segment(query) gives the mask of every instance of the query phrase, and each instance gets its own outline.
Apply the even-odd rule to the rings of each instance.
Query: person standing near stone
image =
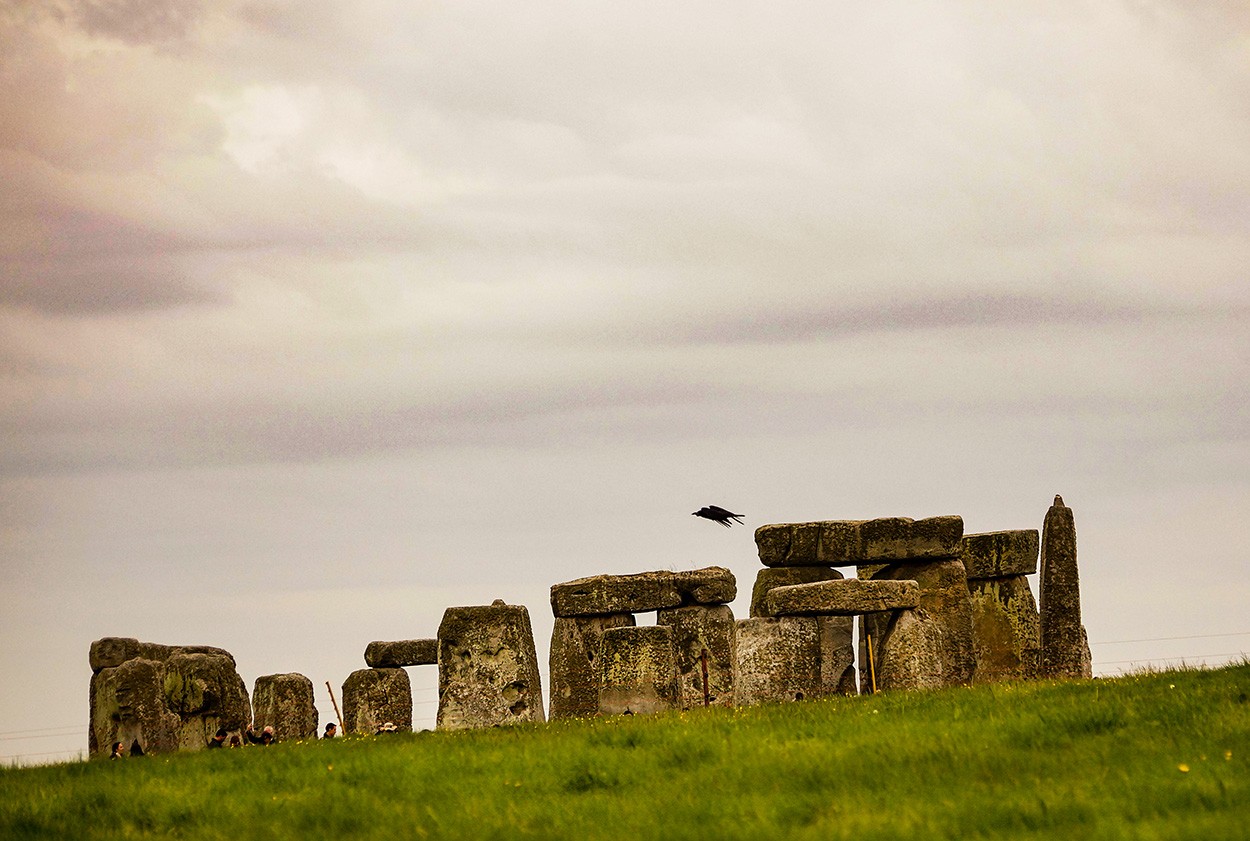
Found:
[[[325,725],[324,735],[323,733],[322,739],[327,740],[335,738],[337,734],[337,726],[334,722],[330,722]]]
[[[113,743],[110,759],[113,760],[125,758],[125,754],[122,742],[118,741]]]
[[[224,728],[219,728],[215,735],[208,741],[207,746],[208,749],[220,749],[224,747],[225,741],[228,735],[228,731]]]
[[[258,737],[250,725],[245,732],[245,736],[248,743],[263,746],[268,746],[276,742],[273,726],[265,726]]]

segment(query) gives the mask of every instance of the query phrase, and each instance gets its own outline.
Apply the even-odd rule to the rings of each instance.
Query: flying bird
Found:
[[[743,521],[740,519],[743,515],[733,513],[723,508],[714,505],[704,507],[695,512],[692,512],[692,515],[715,521],[725,527],[731,527],[733,523],[743,524]]]

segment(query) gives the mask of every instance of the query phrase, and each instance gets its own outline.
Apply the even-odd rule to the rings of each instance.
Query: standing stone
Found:
[[[942,628],[939,623],[921,616],[917,611],[905,610],[889,614],[885,631],[875,652],[877,691],[933,689],[949,686]]]
[[[737,622],[738,670],[735,689],[737,703],[744,706],[761,703],[793,701],[830,695],[855,693],[854,652],[852,645],[852,619],[841,618],[797,616],[793,617],[754,617]]]
[[[644,715],[681,708],[671,629],[663,625],[639,627],[620,627],[608,629],[603,633],[603,647],[600,662],[602,670],[599,712],[604,715]]]
[[[137,740],[145,752],[157,753],[205,748],[210,737],[221,727],[238,734],[251,721],[251,709],[245,685],[237,673],[233,657],[223,649],[205,646],[173,646],[142,642],[132,638],[109,637],[92,642],[88,658],[93,671],[89,692],[90,709],[89,750],[93,756],[107,756],[113,741],[123,741],[127,746]]]
[[[540,676],[529,614],[524,606],[506,604],[497,599],[492,605],[447,608],[439,628],[439,701],[437,724],[438,729],[466,729],[545,720]]]
[[[679,687],[681,709],[689,709],[705,706],[734,706],[734,687],[737,655],[736,648],[736,625],[731,608],[727,605],[704,606],[694,605],[662,610],[657,613],[657,625],[670,627]]]
[[[318,711],[315,706],[313,684],[306,676],[296,673],[287,673],[257,677],[253,692],[254,728],[259,731],[268,726],[273,726],[275,738],[280,741],[316,738],[319,719]]]
[[[1040,625],[1037,607],[1026,576],[1020,575],[969,581],[974,633],[974,647],[977,661],[974,683],[986,683],[1009,680],[1024,680],[1036,678],[1038,671]]]
[[[971,597],[963,563],[957,557],[922,562],[896,562],[877,569],[872,580],[915,580],[920,586],[920,599],[913,616],[904,621],[904,632],[897,637],[898,641],[908,640],[926,651],[925,657],[935,653],[940,662],[938,686],[956,686],[970,683],[975,673],[976,659],[973,637]],[[868,613],[861,618],[861,638],[873,638],[874,658],[879,664],[886,658],[882,647],[887,641],[887,635],[897,618],[894,613]],[[860,665],[861,686],[870,686],[867,657],[862,657]],[[933,623],[933,628],[917,629],[912,626],[916,624]],[[925,670],[923,679],[928,682],[932,676]],[[882,688],[881,674],[878,674],[878,689]]]
[[[413,706],[410,680],[403,668],[368,668],[352,672],[343,684],[342,691],[344,727],[349,734],[374,735],[380,726],[389,722],[395,725],[398,730],[411,731]]]
[[[601,673],[600,658],[604,632],[611,628],[635,626],[635,617],[628,612],[603,616],[575,617],[555,617],[550,650],[550,718],[554,720],[563,718],[590,717],[598,714]]]
[[[1092,660],[1085,629],[1082,624],[1076,534],[1072,509],[1065,506],[1061,497],[1057,495],[1045,518],[1041,540],[1040,609],[1040,675],[1045,678],[1092,678]]]

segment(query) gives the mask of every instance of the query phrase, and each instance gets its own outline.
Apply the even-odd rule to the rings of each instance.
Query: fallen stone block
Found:
[[[961,540],[959,557],[963,561],[969,581],[1034,574],[1037,570],[1039,547],[1039,534],[1037,530],[1009,530],[965,535]]]
[[[252,697],[254,728],[259,732],[267,726],[273,727],[275,738],[280,741],[316,738],[319,718],[315,703],[314,688],[310,679],[299,673],[283,673],[258,677],[255,682]]]
[[[438,631],[439,698],[437,725],[438,729],[471,729],[545,720],[540,676],[529,613],[526,607],[497,600],[491,605],[447,608]]]
[[[598,713],[605,715],[646,715],[680,708],[680,698],[671,629],[663,625],[638,627],[620,627],[608,629],[603,634],[601,685]]]
[[[632,627],[636,624],[634,616],[628,612],[603,616],[571,617],[557,617],[554,621],[549,661],[550,671],[550,718],[554,720],[563,718],[590,717],[598,714],[601,673],[600,659],[603,635],[609,628]]]
[[[410,680],[407,673],[401,668],[371,668],[353,671],[344,682],[342,690],[344,728],[348,734],[374,735],[379,732],[379,728],[386,723],[392,723],[398,731],[408,731],[412,730],[412,716],[413,706]]]
[[[773,589],[765,599],[765,611],[768,615],[779,616],[809,615],[844,616],[914,608],[920,603],[920,586],[913,580],[878,580],[844,579],[793,585]]]
[[[716,604],[731,601],[736,597],[736,582],[730,570],[719,567],[677,572],[664,570],[626,575],[599,575],[554,585],[551,589],[551,603],[554,617],[566,617],[646,612],[689,604]]]
[[[425,665],[437,665],[438,639],[416,639],[397,641],[371,641],[366,648],[364,656],[367,665],[374,668],[398,668]]]
[[[841,572],[830,567],[780,567],[772,568],[766,567],[758,571],[753,589],[749,615],[753,617],[770,615],[765,609],[765,598],[770,591],[779,587],[833,580],[841,580],[845,577]]]
[[[763,525],[756,530],[755,537],[761,563],[770,567],[807,566],[845,566],[884,561],[918,560],[956,556],[963,530],[962,518],[958,516],[940,516],[918,520],[907,518],[884,518],[856,521],[822,521],[803,523]]]

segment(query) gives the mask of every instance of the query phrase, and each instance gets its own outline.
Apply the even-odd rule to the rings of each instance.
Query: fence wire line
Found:
[[[1212,634],[1179,636],[1156,638],[1101,641],[1091,641],[1090,645],[1099,645],[1131,643],[1180,640],[1240,636],[1250,635],[1250,631],[1238,632]]]
[[[1227,657],[1246,656],[1246,652],[1242,651],[1240,652],[1201,654],[1181,655],[1155,658],[1138,658],[1126,660],[1112,661],[1098,661],[1097,665],[1112,665],[1130,663],[1149,663],[1173,661],[1183,661],[1191,658],[1196,659],[1222,657]]]

